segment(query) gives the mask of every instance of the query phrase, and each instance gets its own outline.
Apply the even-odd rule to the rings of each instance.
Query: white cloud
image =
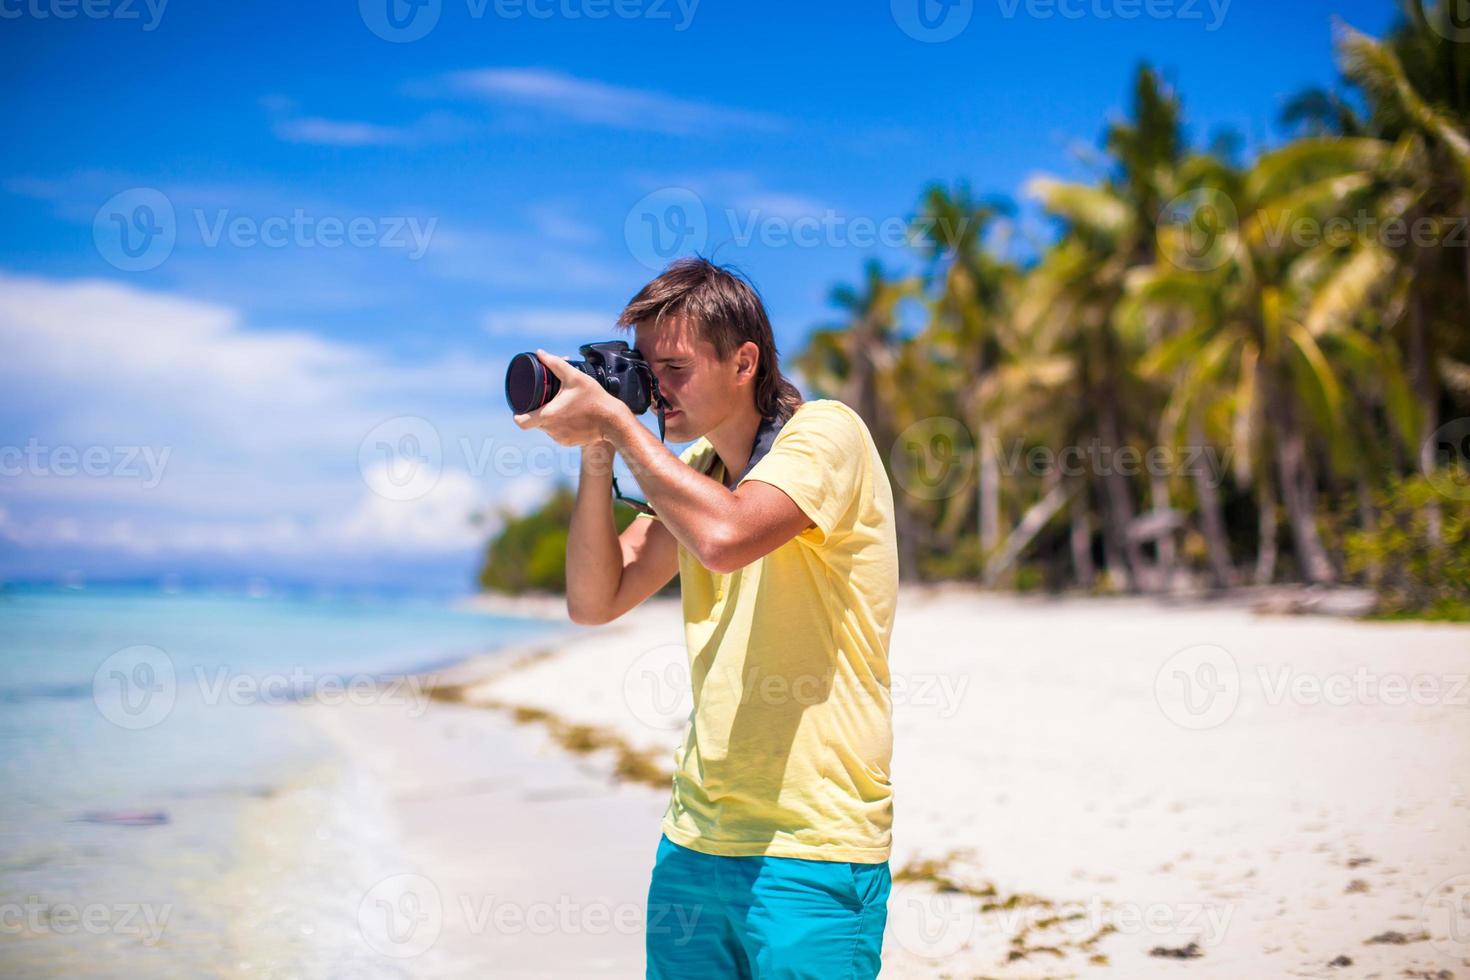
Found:
[[[593,244],[601,240],[601,235],[596,228],[577,220],[572,214],[576,204],[567,198],[536,204],[528,210],[538,236],[556,241],[579,245]]]
[[[446,141],[462,135],[468,128],[467,124],[451,116],[436,113],[425,116],[406,125],[391,125],[359,120],[342,120],[313,116],[278,119],[273,130],[278,138],[287,142],[346,147],[403,145]]]
[[[451,352],[431,360],[405,363],[373,349],[304,332],[252,330],[233,308],[102,280],[63,281],[0,273],[0,449],[10,448],[0,489],[0,538],[28,548],[83,546],[139,555],[163,553],[301,555],[316,560],[386,553],[467,554],[477,550],[487,529],[470,527],[470,515],[528,499],[521,474],[489,468],[466,447],[540,445],[546,437],[517,430],[498,396],[505,361]],[[431,491],[407,502],[379,497],[370,488],[374,474],[359,469],[363,442],[386,419],[409,415],[427,420],[442,469]],[[59,447],[168,450],[167,465],[156,485],[119,471],[90,477],[59,472]],[[40,462],[15,475],[16,448],[33,444]]]
[[[629,130],[679,134],[782,129],[782,120],[766,114],[684,99],[653,91],[620,86],[550,70],[531,68],[488,68],[450,73],[445,78],[451,90],[496,104],[531,108],[578,122]]]
[[[519,337],[530,350],[543,345],[545,340],[577,341],[584,343],[607,339],[615,339],[619,332],[615,324],[617,312],[611,309],[597,310],[579,309],[526,308],[486,312],[483,320],[485,331],[493,337]]]
[[[358,121],[333,120],[317,117],[283,120],[275,125],[275,132],[279,138],[288,142],[341,146],[379,146],[406,143],[410,138],[410,132],[403,128]]]

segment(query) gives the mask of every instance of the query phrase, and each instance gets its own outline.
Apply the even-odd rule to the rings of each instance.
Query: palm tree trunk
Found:
[[[1129,591],[1148,590],[1152,584],[1141,545],[1130,533],[1135,516],[1126,476],[1119,471],[1116,455],[1121,446],[1120,429],[1115,398],[1106,393],[1101,399],[1100,422],[1102,447],[1108,454],[1103,480],[1112,533],[1115,537],[1115,547],[1126,571],[1127,584],[1125,588]]]
[[[1078,491],[1080,483],[1057,480],[1043,497],[1026,511],[1021,520],[1008,536],[1001,550],[987,566],[985,573],[985,585],[993,587],[1016,563],[1025,550],[1034,539]]]
[[[920,578],[919,551],[922,522],[916,519],[911,510],[904,501],[895,499],[895,521],[900,579],[907,582],[917,582]]]
[[[1257,478],[1258,530],[1258,548],[1254,579],[1255,584],[1260,586],[1269,585],[1274,580],[1279,551],[1277,538],[1278,534],[1277,504],[1268,470],[1264,468]]]
[[[1168,591],[1172,584],[1177,558],[1176,531],[1169,530],[1156,539],[1156,563],[1157,587],[1164,591]],[[1151,505],[1156,513],[1167,513],[1171,508],[1171,496],[1167,474],[1152,474],[1150,484]]]
[[[1420,469],[1426,472],[1435,465],[1433,436],[1439,427],[1437,376],[1433,368],[1429,337],[1426,326],[1422,295],[1416,291],[1410,300],[1409,321],[1410,330],[1409,343],[1410,372],[1417,397],[1421,422],[1420,437]],[[1443,541],[1443,512],[1437,499],[1431,498],[1426,507],[1427,536],[1432,547],[1439,548]],[[1470,254],[1467,254],[1467,277],[1470,277]]]
[[[1356,478],[1356,494],[1359,525],[1364,532],[1372,532],[1377,522],[1377,510],[1372,499],[1372,492],[1365,473],[1360,470]],[[1369,559],[1368,576],[1370,582],[1375,583],[1380,580],[1382,571],[1381,563],[1375,555]]]
[[[1091,589],[1095,576],[1095,570],[1092,558],[1092,521],[1085,486],[1072,499],[1070,506],[1071,527],[1069,540],[1076,584],[1084,588]]]
[[[980,446],[979,486],[978,490],[980,542],[983,555],[991,555],[999,543],[1000,531],[1000,475],[998,457],[1000,450],[995,424],[983,420],[979,426]]]
[[[1199,504],[1201,529],[1206,543],[1207,557],[1215,584],[1219,588],[1231,588],[1237,583],[1237,574],[1231,554],[1228,534],[1216,482],[1225,475],[1196,466],[1192,475]],[[1202,427],[1197,418],[1191,421],[1190,436],[1193,447],[1203,450],[1206,446]]]
[[[1300,572],[1308,582],[1315,584],[1329,584],[1335,580],[1335,573],[1322,541],[1316,519],[1315,486],[1308,483],[1305,437],[1288,409],[1276,414],[1283,431],[1276,440],[1278,473]],[[1284,398],[1277,401],[1284,408]]]

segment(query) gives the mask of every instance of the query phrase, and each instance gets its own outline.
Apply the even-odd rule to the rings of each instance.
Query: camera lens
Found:
[[[506,374],[505,390],[507,402],[514,413],[523,414],[542,407],[554,397],[560,387],[559,380],[551,374],[535,355],[530,353],[522,353],[516,355],[511,361]]]

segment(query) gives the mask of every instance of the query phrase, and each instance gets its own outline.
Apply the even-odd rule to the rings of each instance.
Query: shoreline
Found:
[[[1395,676],[1452,679],[1470,673],[1470,628],[1447,624],[1261,614],[1241,602],[1120,597],[1008,596],[945,585],[903,591],[893,640],[895,832],[884,976],[974,975],[1016,980],[1053,976],[1349,976],[1328,963],[1341,956],[1380,976],[1464,971],[1466,960],[1426,909],[1441,882],[1470,871],[1470,801],[1461,775],[1470,771],[1470,712],[1444,689],[1439,703],[1395,705],[1381,698],[1338,704],[1279,694],[1301,677],[1332,682],[1360,670]],[[672,759],[689,707],[677,697],[680,662],[688,673],[678,601],[654,600],[606,628],[556,630],[545,638],[468,660],[434,677],[435,696],[422,719],[389,718],[380,709],[334,709],[337,742],[375,769],[410,849],[430,879],[516,897],[523,909],[550,901],[634,914],[646,888]],[[491,928],[446,910],[441,946],[456,958],[492,964],[498,975],[625,975],[641,971],[641,930],[592,934],[585,922],[538,936]],[[1233,711],[1211,725],[1187,713],[1188,700],[1168,695],[1169,667],[1198,668],[1181,652],[1220,649],[1237,675]],[[513,845],[482,852],[476,835],[489,820]],[[540,771],[556,788],[532,784]]]

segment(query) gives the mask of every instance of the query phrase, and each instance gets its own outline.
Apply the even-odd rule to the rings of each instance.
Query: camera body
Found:
[[[621,339],[581,345],[579,349],[585,360],[570,360],[569,364],[597,381],[602,388],[626,404],[635,415],[642,414],[661,401],[657,381],[650,366],[640,353]],[[561,388],[560,380],[532,353],[521,353],[513,357],[507,370],[505,389],[508,406],[517,414],[523,414],[539,408],[550,402]]]

